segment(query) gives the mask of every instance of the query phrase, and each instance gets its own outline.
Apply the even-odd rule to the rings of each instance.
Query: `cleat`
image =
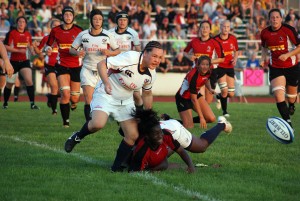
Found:
[[[77,106],[77,104],[76,103],[72,103],[70,108],[71,108],[72,111],[76,110]]]
[[[219,111],[221,108],[221,103],[219,99],[217,99],[216,102],[216,107]]]
[[[168,114],[164,113],[165,114],[161,114],[161,119],[166,121],[167,120],[171,119],[171,118]]]
[[[230,116],[231,115],[227,112],[223,112],[223,116],[226,116],[224,117],[229,118]]]
[[[18,96],[15,96],[14,98],[14,102],[18,102]]]
[[[295,106],[294,105],[290,105],[289,108],[289,114],[292,115],[295,113]]]
[[[6,103],[4,103],[2,109],[8,109],[8,104]]]
[[[227,119],[223,116],[219,116],[218,119],[218,123],[224,123],[225,125],[224,132],[229,134],[230,133],[232,132],[232,126],[230,122],[226,120]]]
[[[65,143],[65,144],[64,148],[67,153],[70,153],[72,151],[76,144],[80,143],[81,139],[77,138],[79,137],[77,136],[78,132],[73,132],[72,136],[69,137]]]
[[[53,111],[52,114],[53,115],[57,115],[57,111]]]
[[[40,108],[37,106],[33,104],[32,106],[31,104],[31,109],[35,110],[39,110]]]

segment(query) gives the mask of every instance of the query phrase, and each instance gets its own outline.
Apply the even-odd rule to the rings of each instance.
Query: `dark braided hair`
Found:
[[[163,49],[162,44],[157,41],[150,41],[145,47],[143,51],[144,53],[144,51],[151,52],[153,48]]]
[[[211,65],[211,61],[210,57],[206,55],[204,55],[200,56],[197,60],[197,66],[199,66],[203,60],[207,60],[209,63],[209,67]]]
[[[145,141],[149,146],[152,150],[155,150],[160,144],[158,140],[159,139],[161,138],[160,122],[159,121],[160,119],[155,111],[151,109],[147,110],[138,110],[133,113],[133,117],[137,120],[138,124],[138,129],[140,138],[141,137],[145,137]]]

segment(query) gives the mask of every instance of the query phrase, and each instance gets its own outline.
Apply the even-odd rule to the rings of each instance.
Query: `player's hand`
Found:
[[[110,51],[107,49],[102,49],[104,50],[100,50],[102,54],[102,55],[109,56],[110,56]]]
[[[80,50],[78,53],[78,55],[80,58],[84,58],[86,53],[84,50]]]
[[[205,129],[207,128],[207,124],[205,119],[204,118],[203,116],[201,119],[200,117],[200,128]]]
[[[236,60],[234,58],[231,63],[232,63],[233,66],[237,65],[236,64]]]
[[[10,62],[8,61],[4,61],[3,66],[3,73],[6,73],[10,79],[10,76],[11,78],[14,72],[14,70]]]
[[[286,61],[288,58],[287,54],[283,54],[279,56],[279,59],[282,61]]]
[[[105,86],[105,90],[107,94],[111,95],[112,93],[112,89],[110,83],[107,83]]]

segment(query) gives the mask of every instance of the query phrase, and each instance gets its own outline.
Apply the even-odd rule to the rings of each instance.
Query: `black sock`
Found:
[[[28,96],[32,106],[34,103],[34,86],[33,85],[31,86],[26,86]]]
[[[6,87],[4,89],[4,104],[6,104],[7,105],[9,98],[11,94],[11,89],[10,89]]]
[[[87,121],[91,120],[90,112],[91,108],[90,109],[90,104],[86,104],[85,106],[84,104],[84,113],[86,120]]]
[[[225,124],[223,123],[218,123],[217,125],[203,133],[200,137],[201,138],[203,138],[207,140],[209,144],[210,144],[217,138],[221,131],[223,131],[225,127]]]
[[[69,103],[65,103],[67,104],[60,104],[61,115],[63,120],[63,124],[66,125],[70,124],[69,123],[70,107]]]
[[[289,112],[287,105],[285,101],[279,103],[277,103],[277,107],[279,112],[283,119],[287,122],[292,126]]]
[[[88,126],[88,122],[90,121],[84,122],[86,123],[82,126],[81,130],[77,133],[77,136],[81,139],[82,139],[86,136],[93,133],[94,132],[89,131]]]
[[[138,106],[136,105],[135,104],[136,110],[143,110],[143,104]]]
[[[198,116],[194,117],[193,118],[193,123],[200,123],[200,117]]]
[[[20,87],[14,87],[14,99],[17,100],[18,100],[19,92],[20,91]]]
[[[51,93],[49,97],[50,99],[51,107],[53,112],[56,112],[57,108],[57,102],[58,98],[57,95],[53,95]]]
[[[127,162],[128,158],[132,152],[132,150],[133,146],[129,145],[123,140],[122,140],[117,151],[117,152],[113,165],[112,164],[111,170],[115,172],[116,171],[121,171],[123,170],[122,165],[123,162]]]
[[[223,113],[227,113],[227,97],[225,97],[225,98],[220,95],[220,100]]]

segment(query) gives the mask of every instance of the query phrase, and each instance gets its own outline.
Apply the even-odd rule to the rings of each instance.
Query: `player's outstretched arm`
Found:
[[[1,65],[2,69],[3,69],[3,73],[6,73],[10,78],[14,72],[14,70],[9,60],[8,56],[7,51],[4,44],[0,41],[0,55],[3,61]]]
[[[190,174],[191,173],[195,172],[195,170],[192,160],[189,155],[184,149],[181,145],[176,151],[182,159],[187,165],[188,166],[187,170]]]

